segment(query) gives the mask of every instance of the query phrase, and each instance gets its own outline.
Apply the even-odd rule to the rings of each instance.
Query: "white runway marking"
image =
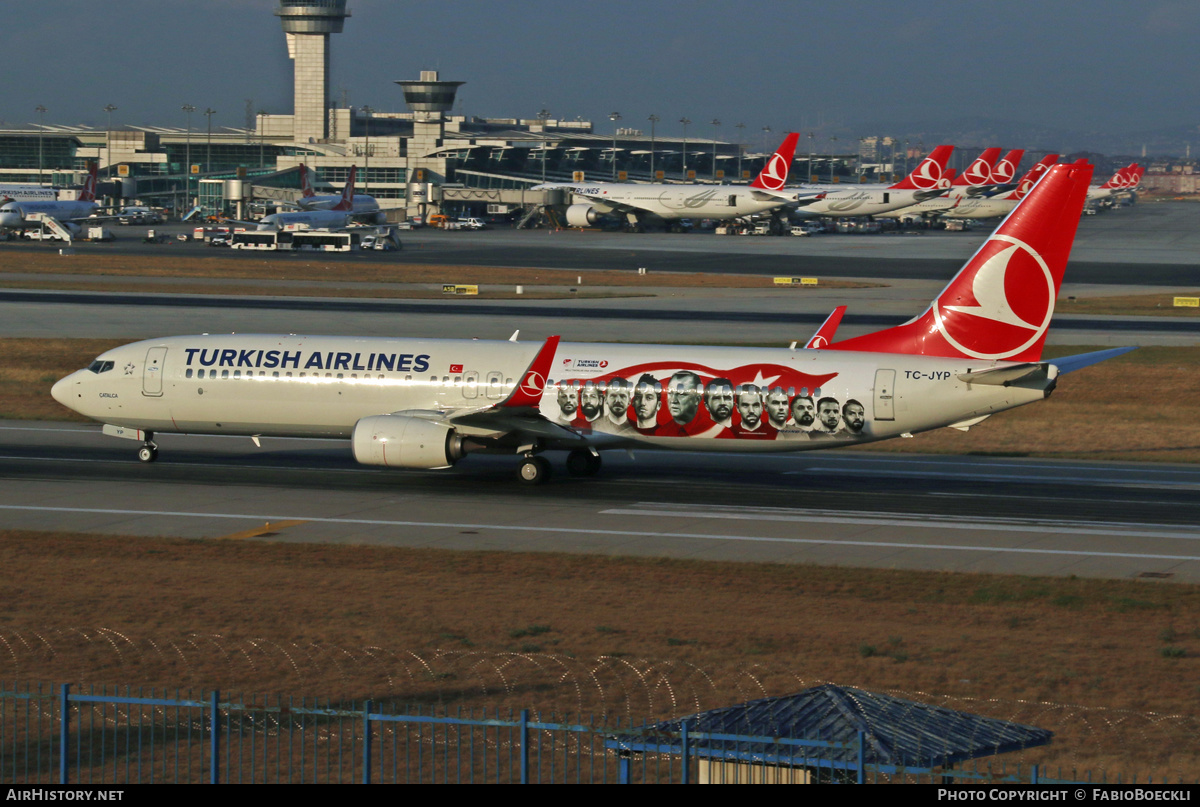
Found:
[[[709,541],[865,547],[877,548],[1022,554],[1029,555],[1090,557],[1174,561],[1200,561],[1200,556],[997,546],[980,546],[908,542],[825,539],[675,532],[619,530],[607,528],[586,529],[565,527],[520,526],[496,524],[314,517],[306,514],[209,513],[176,511],[0,505],[0,510],[39,512],[90,513],[101,515],[152,516],[183,518],[265,521],[285,521],[292,520],[322,523],[462,530],[466,529],[565,535],[608,536],[654,538],[671,538]],[[891,516],[874,519],[864,518],[840,519],[847,523],[885,525],[888,521],[909,526],[930,524],[919,517],[906,519]],[[1095,530],[1090,533],[1100,535],[1145,536],[1192,539],[1200,536],[1195,534]],[[983,523],[960,522],[952,525],[934,525],[976,531],[993,528]],[[653,511],[634,509],[600,511],[605,514],[654,515]],[[696,517],[697,513],[685,511],[663,511],[663,515],[679,517]],[[1019,529],[1030,532],[1056,528],[1051,521],[1038,528],[1031,525]]]

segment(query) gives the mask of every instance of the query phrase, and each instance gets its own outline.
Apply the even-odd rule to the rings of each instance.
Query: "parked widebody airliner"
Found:
[[[906,436],[943,427],[965,429],[998,412],[1043,399],[1053,391],[1060,375],[1123,353],[1126,347],[1047,361],[1040,356],[1092,173],[1090,165],[1052,167],[919,318],[872,334],[832,342],[839,310],[806,348],[711,347],[560,342],[558,335],[536,343],[478,340],[234,334],[179,336],[142,341],[106,351],[87,367],[55,383],[51,393],[62,405],[104,424],[104,433],[140,441],[139,459],[150,462],[158,455],[154,434],[179,433],[348,439],[359,463],[409,469],[445,469],[472,452],[519,455],[519,479],[542,483],[552,469],[542,452],[566,449],[569,472],[587,476],[599,471],[601,450],[643,448],[710,451],[777,452],[831,448]]]
[[[0,205],[0,230],[13,230],[31,228],[40,226],[40,222],[30,216],[37,214],[54,219],[73,233],[79,231],[79,221],[95,217],[100,208],[96,201],[97,165],[94,163],[89,166],[89,173],[84,186],[77,200],[58,200],[55,193],[50,199],[40,198],[29,200],[13,200]]]
[[[564,190],[570,193],[573,200],[566,210],[567,226],[582,227],[596,225],[604,215],[624,215],[630,231],[640,231],[646,222],[657,219],[671,221],[689,218],[727,220],[763,214],[808,202],[820,196],[820,192],[809,193],[784,189],[799,136],[791,132],[750,185],[601,183],[545,183],[534,186],[531,190]]]
[[[313,189],[310,174],[306,165],[302,163],[299,167],[301,179],[302,197],[294,204],[302,210],[326,210],[333,209],[343,201],[343,194],[316,194]],[[373,196],[355,193],[352,199],[354,218],[367,223],[382,224],[386,221],[377,201]]]
[[[794,190],[824,193],[823,197],[799,208],[794,215],[805,217],[819,216],[836,217],[874,216],[940,196],[950,188],[951,181],[947,174],[947,163],[953,151],[953,145],[940,145],[931,152],[909,175],[899,182],[891,185],[874,184],[868,185],[806,185]]]

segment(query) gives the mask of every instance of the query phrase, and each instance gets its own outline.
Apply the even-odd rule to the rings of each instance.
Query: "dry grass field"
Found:
[[[607,717],[666,717],[832,682],[896,694],[1053,729],[1055,745],[1025,755],[1026,762],[1196,777],[1200,770],[1195,703],[1200,695],[1200,590],[1150,582],[1051,579],[645,559],[281,544],[240,539],[204,541],[7,532],[0,537],[4,607],[0,615],[0,679],[164,686],[377,699],[448,706],[520,707]]]

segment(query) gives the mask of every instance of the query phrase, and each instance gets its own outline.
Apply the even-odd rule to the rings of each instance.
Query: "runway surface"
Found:
[[[1112,464],[834,452],[781,455],[682,455],[657,452],[607,454],[600,477],[569,478],[557,458],[558,476],[545,486],[530,489],[515,482],[513,458],[470,456],[449,472],[403,472],[357,466],[345,442],[265,439],[258,449],[246,438],[160,436],[160,461],[146,466],[134,460],[135,442],[104,437],[91,425],[0,422],[0,526],[144,536],[171,536],[493,550],[544,551],[826,565],[1143,579],[1196,582],[1200,579],[1200,469],[1174,465]]]

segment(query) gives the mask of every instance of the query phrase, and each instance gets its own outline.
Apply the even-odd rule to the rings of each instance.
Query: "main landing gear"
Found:
[[[552,476],[552,466],[548,460],[538,455],[527,454],[521,461],[517,469],[518,479],[525,484],[538,485],[545,483]],[[577,477],[588,477],[596,475],[602,467],[601,456],[586,449],[577,449],[568,453],[566,467],[569,475]]]

